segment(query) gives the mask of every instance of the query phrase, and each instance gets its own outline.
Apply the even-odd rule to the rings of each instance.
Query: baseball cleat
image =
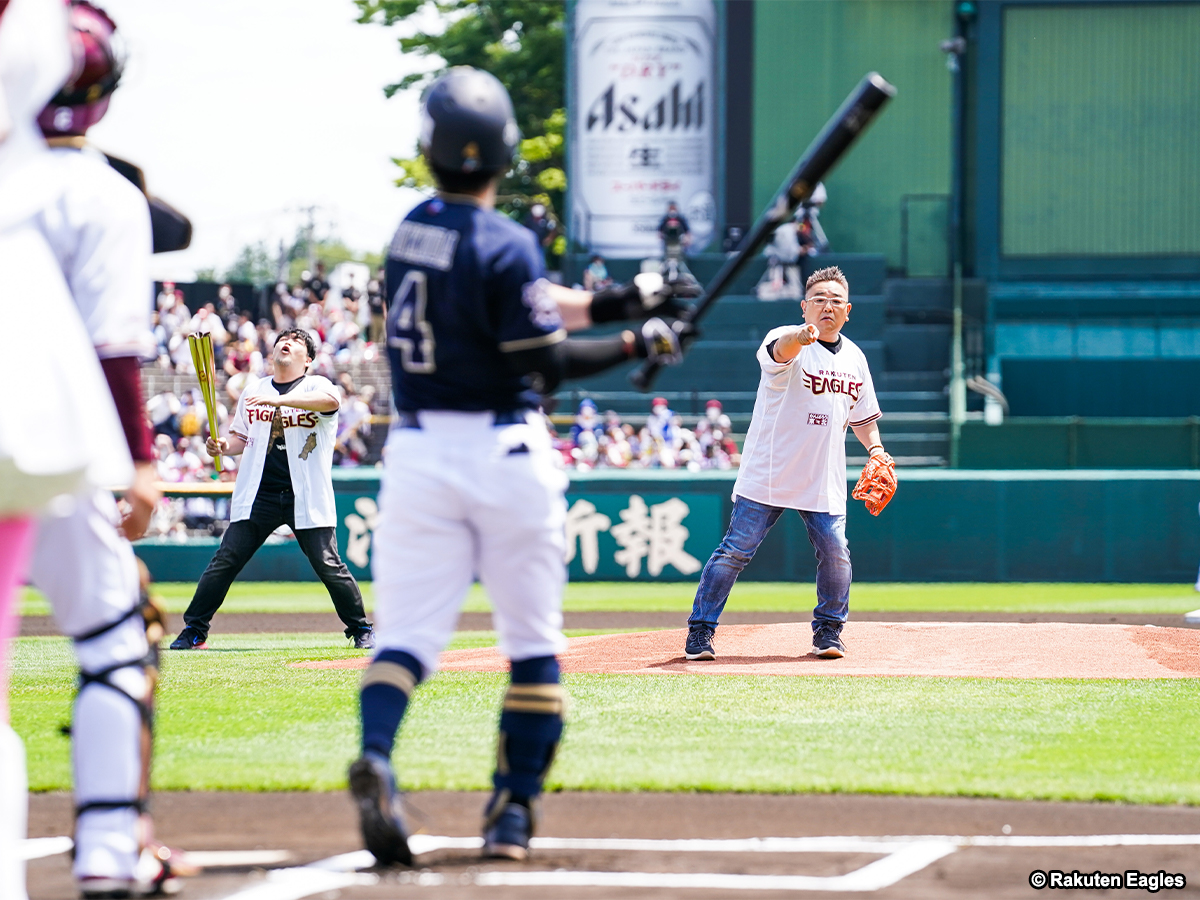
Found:
[[[813,652],[818,658],[829,659],[843,658],[847,649],[840,638],[840,630],[833,626],[822,626],[815,631],[813,639]]]
[[[482,855],[486,858],[500,858],[521,861],[527,859],[529,852],[529,844],[533,828],[532,814],[528,807],[516,802],[509,801],[502,804],[499,809],[489,813],[485,822],[484,841]]]
[[[349,785],[352,796],[359,810],[361,830],[365,846],[375,857],[378,864],[384,866],[397,864],[412,866],[413,858],[407,841],[408,833],[404,823],[400,794],[396,789],[392,770],[387,760],[377,754],[368,752],[350,766]]]
[[[207,648],[206,639],[206,635],[202,635],[196,630],[190,626],[183,629],[175,640],[170,644],[170,649],[175,650],[199,650]]]
[[[690,627],[685,646],[685,659],[690,660],[711,660],[716,659],[712,641],[714,630],[706,625]]]

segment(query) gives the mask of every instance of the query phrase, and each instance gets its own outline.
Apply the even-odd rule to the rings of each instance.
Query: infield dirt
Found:
[[[687,661],[681,653],[687,631],[679,629],[573,637],[559,659],[565,673],[628,674],[684,673],[706,675],[892,675],[945,677],[1048,678],[1188,678],[1200,676],[1200,630],[1146,626],[1061,623],[931,622],[853,622],[846,624],[842,636],[849,649],[845,659],[819,659],[811,654],[811,630],[807,623],[721,626],[715,640],[717,659],[703,662]],[[507,672],[508,662],[495,647],[447,651],[440,662],[443,670]],[[355,658],[292,663],[299,668],[365,668],[370,660]]]
[[[1011,835],[1200,834],[1200,808],[1126,806],[1113,804],[1028,802],[987,799],[854,795],[628,794],[558,793],[545,796],[542,833],[558,837],[721,839],[774,836],[1003,835],[1006,825]],[[417,859],[421,870],[444,877],[440,885],[414,883],[414,873],[404,870],[382,871],[379,885],[342,888],[340,900],[393,900],[422,897],[432,900],[546,900],[619,897],[629,900],[731,896],[718,890],[496,887],[466,883],[482,872],[563,869],[608,872],[705,872],[833,876],[859,869],[879,856],[853,853],[652,853],[629,851],[538,851],[527,864],[483,862],[470,850],[442,850]],[[170,844],[195,850],[289,850],[293,867],[360,848],[356,817],[345,794],[290,794],[168,793],[154,797],[158,836]],[[890,886],[872,893],[836,894],[885,900],[955,900],[966,897],[1027,898],[1033,894],[1026,880],[1033,869],[1184,872],[1189,887],[1172,895],[1197,896],[1200,879],[1196,846],[1060,847],[978,847],[964,847]],[[432,792],[409,795],[415,823],[432,834],[477,836],[484,794]],[[260,869],[212,869],[186,882],[184,900],[220,900],[268,883]],[[74,896],[67,857],[59,854],[29,864],[30,900],[68,900]],[[31,798],[30,836],[70,834],[72,804],[63,793]],[[738,890],[735,895],[749,900],[834,894]]]

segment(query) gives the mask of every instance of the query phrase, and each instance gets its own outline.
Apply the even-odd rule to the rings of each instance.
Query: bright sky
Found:
[[[230,266],[242,245],[265,239],[273,254],[307,217],[304,208],[314,205],[318,239],[334,233],[353,249],[380,251],[418,195],[392,185],[397,172],[389,157],[412,155],[417,135],[417,91],[409,91],[386,100],[381,89],[410,71],[431,67],[427,60],[402,57],[398,47],[399,29],[355,24],[352,0],[99,0],[124,34],[130,62],[105,119],[88,133],[95,146],[142,166],[150,191],[189,215],[195,229],[189,250],[155,256],[154,276],[188,281],[197,268]]]

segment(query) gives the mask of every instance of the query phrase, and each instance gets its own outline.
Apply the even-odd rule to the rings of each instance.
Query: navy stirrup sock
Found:
[[[360,694],[360,709],[362,728],[362,750],[373,752],[390,759],[396,735],[413,690],[423,677],[423,667],[413,656],[403,651],[384,650],[373,659],[363,677]]]

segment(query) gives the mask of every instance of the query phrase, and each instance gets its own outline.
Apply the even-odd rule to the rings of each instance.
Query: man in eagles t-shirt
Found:
[[[206,447],[211,456],[244,454],[232,498],[230,522],[218,550],[202,576],[184,617],[185,627],[170,649],[204,649],[212,617],[223,602],[231,583],[250,558],[278,527],[288,524],[320,580],[326,585],[336,610],[356,648],[369,649],[375,645],[372,624],[366,620],[359,586],[339,556],[336,540],[336,513],[331,474],[339,405],[337,390],[327,378],[305,374],[316,355],[316,345],[308,331],[292,328],[279,333],[272,354],[274,376],[250,384],[242,394],[226,438],[209,437]]]

